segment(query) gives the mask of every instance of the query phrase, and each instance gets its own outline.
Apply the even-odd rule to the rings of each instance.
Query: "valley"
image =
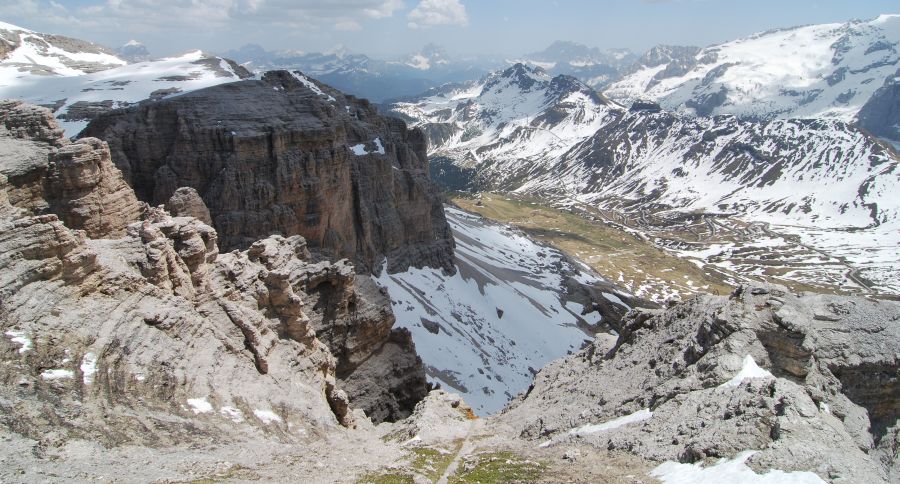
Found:
[[[784,285],[796,291],[871,295],[882,298],[898,298],[893,292],[875,289],[860,273],[860,267],[843,257],[832,255],[821,249],[805,244],[800,236],[762,223],[750,223],[734,218],[701,214],[641,213],[634,215],[617,211],[597,209],[587,204],[546,200],[527,195],[486,193],[472,194],[457,192],[452,197],[453,202],[465,209],[511,225],[585,263],[603,277],[620,285],[634,295],[661,303],[673,298],[682,299],[700,293],[728,293],[739,285],[758,280]],[[888,252],[894,247],[889,242],[883,245]]]

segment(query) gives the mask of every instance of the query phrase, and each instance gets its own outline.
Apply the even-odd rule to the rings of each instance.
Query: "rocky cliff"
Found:
[[[419,130],[409,130],[401,120],[379,116],[369,102],[346,96],[297,72],[273,71],[260,78],[222,85],[108,114],[92,122],[81,135],[98,137],[109,142],[113,159],[141,200],[155,204],[166,203],[179,187],[193,187],[206,203],[223,249],[242,248],[269,234],[302,235],[313,249],[320,250],[336,258],[349,257],[360,271],[379,270],[382,258],[387,256],[390,270],[401,270],[412,264],[452,268],[452,240],[437,192],[429,182],[425,138]]]
[[[898,475],[898,425],[900,394],[898,363],[900,352],[900,305],[892,302],[823,295],[797,296],[777,285],[737,289],[730,297],[701,296],[659,312],[631,312],[618,327],[619,338],[612,347],[600,338],[577,354],[547,366],[537,376],[531,389],[498,419],[527,438],[539,440],[546,447],[582,442],[605,449],[626,450],[651,459],[693,463],[716,458],[732,458],[746,451],[755,451],[748,463],[756,469],[811,470],[831,482],[896,482]]]
[[[367,276],[357,276],[348,261],[312,260],[303,237],[272,235],[250,244],[247,250],[220,254],[216,230],[192,216],[177,216],[138,201],[112,162],[105,143],[92,137],[70,143],[64,139],[49,110],[14,102],[0,104],[0,169],[0,360],[0,427],[35,441],[43,449],[55,448],[76,437],[109,446],[129,443],[152,446],[203,441],[211,437],[227,442],[257,433],[290,442],[369,420],[394,420],[407,416],[427,392],[423,367],[406,332],[392,330],[394,319],[387,299]],[[187,189],[177,190],[179,215],[204,212],[205,206]]]

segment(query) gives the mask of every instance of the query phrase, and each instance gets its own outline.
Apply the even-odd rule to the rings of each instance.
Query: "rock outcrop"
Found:
[[[261,238],[274,234],[303,236],[312,248],[338,258],[350,258],[359,271],[378,271],[386,255],[391,272],[416,264],[452,269],[452,238],[445,220],[438,192],[429,181],[425,137],[419,130],[409,130],[401,120],[379,116],[367,101],[346,96],[297,72],[275,71],[267,73],[260,79],[226,84],[108,114],[93,121],[82,134],[109,141],[113,159],[141,200],[154,204],[166,203],[180,187],[193,187],[206,203],[223,249],[244,248]]]
[[[896,482],[898,475],[898,428],[900,383],[900,305],[894,302],[824,295],[795,296],[779,285],[738,289],[731,297],[700,296],[656,313],[632,311],[616,328],[620,336],[612,348],[599,339],[579,353],[545,367],[537,376],[533,387],[498,418],[522,436],[555,445],[574,441],[585,442],[604,448],[630,451],[649,459],[695,462],[755,451],[749,462],[755,468],[811,471],[831,482]]]
[[[894,75],[887,77],[882,87],[876,90],[868,101],[863,105],[858,114],[857,121],[860,126],[878,136],[895,141],[900,141],[900,68]]]
[[[9,180],[7,196],[11,204],[33,215],[51,212],[57,215],[68,228],[84,230],[90,238],[118,237],[124,235],[126,226],[141,216],[145,208],[122,178],[121,173],[111,162],[108,146],[97,138],[86,138],[73,142],[67,140],[48,109],[26,104],[19,101],[1,101],[0,109],[0,170]]]
[[[254,242],[246,251],[219,252],[217,231],[193,216],[173,216],[162,207],[149,207],[138,201],[111,162],[104,142],[90,137],[71,144],[63,139],[48,110],[10,102],[0,109],[0,146],[5,174],[0,174],[0,350],[0,427],[51,447],[78,437],[111,446],[129,443],[152,446],[215,440],[238,440],[248,432],[293,442],[369,419],[353,409],[367,410],[376,421],[406,417],[427,391],[424,370],[407,335],[392,332],[393,317],[389,303],[367,276],[356,275],[348,262],[314,259],[302,237],[273,235]],[[170,205],[185,214],[202,213],[202,204],[187,190],[179,190]],[[14,173],[18,185],[10,181],[5,172]]]
[[[126,225],[140,216],[144,209],[144,204],[138,201],[133,191],[122,178],[119,170],[112,164],[108,147],[105,142],[95,138],[83,138],[75,142],[64,145],[54,152],[49,163],[46,186],[46,196],[50,206],[49,210],[58,215],[67,227],[85,231],[90,238],[118,237],[124,234]]]

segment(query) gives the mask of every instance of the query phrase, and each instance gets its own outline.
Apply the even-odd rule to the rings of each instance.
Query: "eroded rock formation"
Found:
[[[367,276],[356,276],[348,261],[313,260],[303,237],[273,235],[252,243],[246,251],[219,252],[217,231],[193,216],[173,216],[164,209],[140,203],[110,161],[106,143],[90,137],[71,144],[62,138],[49,110],[8,102],[0,110],[0,153],[4,154],[0,184],[0,380],[1,425],[45,445],[59,445],[70,438],[85,438],[111,445],[133,443],[153,446],[199,441],[213,435],[226,440],[252,430],[290,441],[337,426],[354,427],[361,416],[355,409],[369,410],[376,421],[406,417],[426,392],[423,369],[412,344],[398,344],[389,303]],[[179,215],[202,214],[202,203],[183,188],[169,203]]]
[[[651,459],[690,462],[733,456],[748,450],[758,451],[748,461],[756,469],[811,470],[831,482],[896,482],[898,475],[898,425],[900,394],[900,305],[894,302],[825,295],[796,296],[778,285],[738,289],[731,297],[701,296],[656,313],[632,311],[616,328],[620,336],[612,349],[599,339],[579,353],[547,366],[537,375],[533,387],[499,419],[527,438],[547,441],[549,446],[578,440],[609,449],[626,450]],[[632,420],[603,426],[583,427],[610,421],[629,414]]]
[[[272,71],[261,78],[217,86],[101,116],[81,134],[109,141],[113,158],[140,199],[154,204],[166,203],[179,187],[193,187],[206,203],[223,249],[244,248],[269,234],[302,235],[313,248],[352,261],[359,271],[379,271],[382,258],[387,255],[391,271],[404,269],[411,264],[452,268],[452,238],[445,220],[438,192],[429,181],[425,137],[420,130],[408,130],[404,121],[380,116],[369,102],[345,95],[294,72]]]

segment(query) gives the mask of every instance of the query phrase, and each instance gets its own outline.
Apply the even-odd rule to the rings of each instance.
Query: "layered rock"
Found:
[[[97,138],[87,138],[72,142],[64,138],[61,130],[48,109],[26,104],[19,101],[2,101],[0,105],[0,160],[0,169],[10,183],[7,194],[10,203],[32,214],[55,213],[69,228],[83,230],[92,238],[116,237],[124,235],[126,226],[139,218],[144,210],[144,204],[138,201],[130,187],[123,180],[120,172],[111,162],[108,146]]]
[[[95,138],[83,138],[73,143],[64,145],[52,154],[47,176],[46,195],[50,205],[49,210],[57,214],[67,227],[84,230],[90,238],[117,237],[123,235],[127,224],[140,217],[145,205],[138,201],[132,189],[126,184],[117,168],[112,164],[108,147],[105,142]]]
[[[207,206],[223,249],[244,248],[269,234],[302,235],[312,247],[338,258],[350,258],[360,271],[380,270],[380,260],[387,255],[391,271],[422,264],[452,268],[452,241],[438,194],[429,181],[425,138],[419,130],[408,130],[402,121],[379,116],[369,102],[344,95],[297,73],[278,71],[266,73],[263,78],[222,85],[107,115],[93,121],[83,133],[109,141],[113,157],[140,199],[156,204],[168,201],[179,187],[194,187]]]
[[[57,445],[72,438],[85,438],[109,445],[132,443],[154,446],[203,441],[214,435],[225,441],[253,431],[292,441],[342,426],[354,427],[360,419],[353,408],[369,409],[377,421],[407,416],[426,391],[423,369],[410,342],[404,346],[391,331],[393,316],[384,295],[366,289],[367,276],[356,276],[349,262],[313,261],[302,236],[270,236],[252,244],[245,252],[219,253],[216,230],[191,216],[172,216],[161,207],[130,209],[141,205],[110,162],[104,143],[92,137],[70,144],[60,138],[55,145],[31,135],[11,136],[8,130],[0,133],[0,151],[45,160],[27,172],[17,160],[4,158],[4,165],[18,168],[44,190],[13,202],[23,191],[0,174],[0,360],[1,426],[47,445]],[[179,190],[182,210],[189,214],[199,207],[189,190]],[[49,111],[16,107],[32,114],[58,133]],[[34,213],[37,206],[60,213]],[[322,297],[330,283],[340,288]]]
[[[537,375],[533,387],[499,419],[525,438],[544,440],[549,446],[577,440],[610,449],[627,450],[651,459],[693,462],[736,455],[747,450],[757,451],[748,461],[755,468],[812,471],[831,482],[895,482],[898,475],[898,430],[900,379],[897,359],[900,354],[900,305],[892,302],[823,295],[795,296],[779,285],[738,289],[731,297],[701,296],[657,313],[632,311],[617,327],[620,336],[612,348],[600,338],[576,355],[549,365]]]

